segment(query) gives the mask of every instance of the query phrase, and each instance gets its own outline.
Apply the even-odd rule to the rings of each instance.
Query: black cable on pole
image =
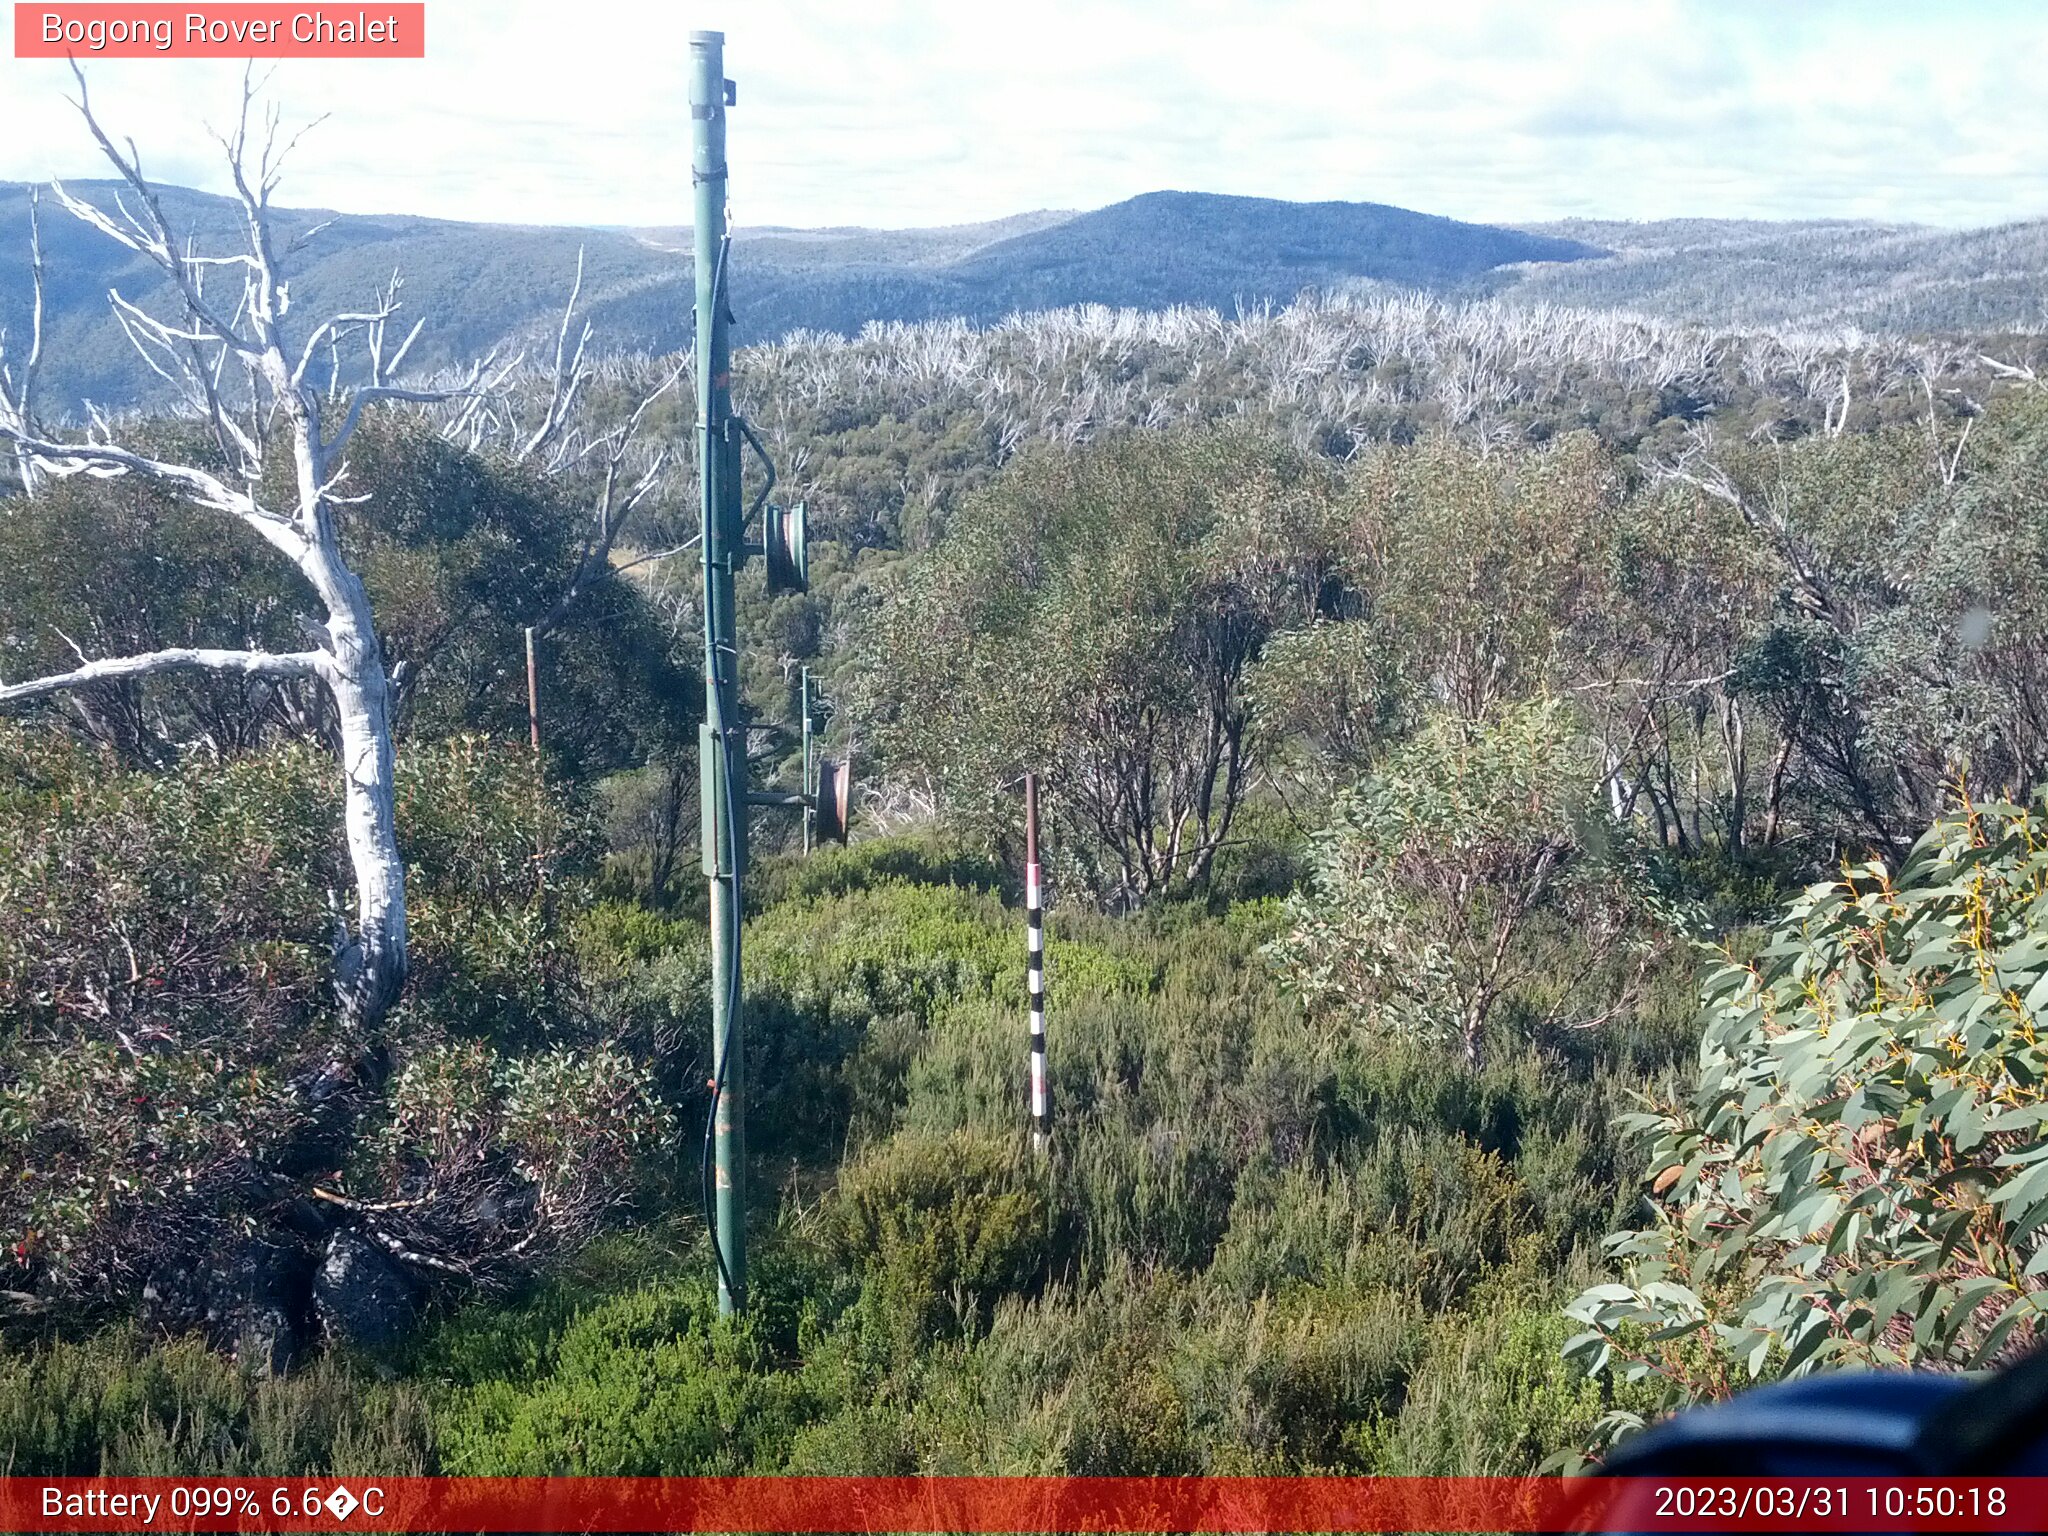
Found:
[[[737,1301],[738,1295],[718,1234],[715,1174],[715,1138],[717,1115],[725,1092],[731,1048],[737,1030],[733,1023],[741,997],[739,958],[735,953],[729,968],[726,1014],[727,1026],[714,1067],[711,1098],[706,1117],[701,1156],[701,1200],[714,1260],[726,1295]],[[731,947],[736,949],[741,917],[737,826],[731,782],[733,758],[730,724],[721,717],[719,738],[725,769],[724,819],[727,848],[732,851]],[[723,698],[724,675],[714,677]]]

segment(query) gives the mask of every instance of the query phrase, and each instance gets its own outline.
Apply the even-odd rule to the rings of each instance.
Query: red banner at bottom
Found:
[[[1749,1532],[2048,1531],[2048,1478],[1975,1479],[1351,1478],[341,1478],[329,1479],[0,1478],[0,1531],[483,1532],[961,1532]]]

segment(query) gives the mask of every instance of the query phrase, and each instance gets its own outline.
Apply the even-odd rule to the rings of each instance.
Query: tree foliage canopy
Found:
[[[526,706],[521,626],[538,621],[566,587],[578,559],[576,509],[563,490],[522,465],[452,447],[419,418],[372,412],[351,444],[351,487],[367,504],[340,510],[342,546],[369,591],[392,672],[400,734],[426,740],[469,731],[509,738],[524,734]],[[93,656],[132,654],[177,645],[303,646],[302,585],[285,562],[254,539],[221,537],[217,518],[137,479],[55,481],[34,498],[0,502],[0,673],[10,678],[76,665],[74,646]],[[689,734],[692,668],[676,659],[669,631],[633,584],[612,576],[599,582],[545,641],[542,710],[557,767],[574,776],[638,762]],[[45,708],[74,731],[136,763],[170,764],[185,749],[228,755],[279,739],[332,739],[317,689],[268,679],[189,675],[93,685]],[[185,453],[205,453],[176,422],[151,429]]]
[[[1627,959],[1649,959],[1653,890],[1627,830],[1613,822],[1599,796],[1583,733],[1561,705],[1539,701],[1484,722],[1440,714],[1383,762],[1357,789],[1338,795],[1331,824],[1314,839],[1309,881],[1285,905],[1290,927],[1269,948],[1313,1014],[1359,1020],[1388,1033],[1457,1044],[1472,1063],[1479,1062],[1488,1022],[1501,999],[1554,968],[1566,932],[1592,961],[1557,1000],[1564,1021],[1574,1005],[1611,1017]]]
[[[416,892],[417,977],[387,1042],[338,1010],[328,969],[332,905],[347,882],[328,770],[305,745],[167,771],[111,771],[97,754],[43,735],[0,733],[0,1167],[0,1238],[12,1252],[18,1289],[97,1305],[121,1297],[158,1267],[223,1240],[247,1220],[277,1221],[321,1186],[332,1208],[452,1272],[486,1280],[575,1238],[631,1192],[666,1130],[646,1044],[623,1036],[589,1007],[558,910],[586,854],[579,828],[527,757],[465,738],[414,749],[401,761],[403,848]]]
[[[1657,1380],[1668,1404],[1728,1393],[1740,1379],[1833,1366],[1982,1366],[2013,1355],[2035,1340],[2048,1310],[2048,1064],[2038,1032],[2048,996],[2048,806],[1967,802],[1938,821],[1897,868],[1862,864],[1800,896],[1753,960],[1726,955],[1702,986],[1706,1026],[1697,1081],[1685,1100],[1630,1122],[1655,1136],[1648,1172],[1658,1221],[1609,1240],[1625,1278],[1585,1291],[1571,1311],[1586,1327],[1571,1349],[1592,1368]]]
[[[932,556],[914,564],[877,625],[865,680],[891,761],[910,767],[982,825],[1006,823],[1008,788],[1027,769],[1043,773],[1067,878],[1117,904],[1131,904],[1202,881],[1247,791],[1257,751],[1245,675],[1271,634],[1314,617],[1335,569],[1328,476],[1287,449],[1231,432],[1116,437],[1080,453],[1033,453],[966,505]]]

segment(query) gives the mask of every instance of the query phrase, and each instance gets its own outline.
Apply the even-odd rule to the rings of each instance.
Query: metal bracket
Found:
[[[748,421],[742,416],[735,414],[731,418],[732,423],[760,460],[766,474],[766,482],[758,491],[746,513],[742,526],[755,520],[766,503],[777,481],[776,469],[772,460]]]

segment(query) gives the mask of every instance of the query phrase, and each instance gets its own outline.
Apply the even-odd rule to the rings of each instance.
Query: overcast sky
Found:
[[[685,61],[689,29],[722,27],[740,96],[731,127],[734,216],[742,224],[914,226],[976,220],[1039,207],[1090,208],[1156,188],[1386,202],[1474,220],[1658,216],[1863,217],[1967,226],[2048,215],[2048,0],[1024,0],[978,5],[968,0],[685,0],[429,0],[426,60],[284,62],[273,85],[295,115],[331,114],[293,159],[280,202],[352,210],[536,223],[651,224],[687,221]],[[96,103],[162,179],[223,189],[204,126],[231,110],[240,65],[156,59],[89,64]],[[99,166],[63,95],[70,82],[61,61],[0,59],[0,180],[98,174]]]

